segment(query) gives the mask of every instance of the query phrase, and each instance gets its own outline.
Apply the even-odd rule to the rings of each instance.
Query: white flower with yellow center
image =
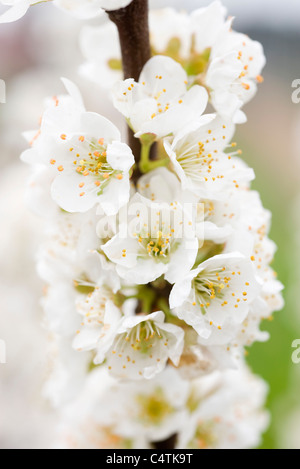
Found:
[[[167,202],[171,203],[177,199],[182,205],[186,204],[193,205],[195,210],[196,228],[196,232],[199,239],[210,240],[220,243],[226,242],[232,234],[234,229],[240,218],[240,209],[239,196],[236,191],[228,192],[225,199],[212,200],[199,198],[197,195],[187,190],[183,191],[182,186],[176,174],[164,168],[159,168],[146,174],[140,178],[137,185],[137,189],[140,194],[154,202]]]
[[[200,197],[209,198],[223,197],[224,190],[228,191],[240,187],[240,184],[244,184],[254,179],[254,175],[253,170],[245,166],[242,161],[235,157],[241,153],[236,147],[235,143],[229,144],[234,131],[234,126],[231,124],[226,124],[218,117],[208,124],[200,119],[199,122],[195,122],[182,131],[177,134],[174,139],[168,138],[164,142],[165,149],[173,164],[174,169],[181,181],[183,189],[192,191]],[[224,150],[230,148],[231,152],[224,154]]]
[[[188,401],[188,406],[190,413],[189,418],[185,420],[180,432],[177,444],[177,449],[236,449],[255,448],[260,444],[261,434],[267,427],[269,423],[269,414],[263,409],[267,394],[267,386],[263,380],[251,374],[244,365],[240,371],[227,371],[220,373],[215,373],[207,377],[196,380],[192,384]]]
[[[141,315],[125,318],[118,330],[112,346],[107,353],[107,358],[106,362],[109,372],[113,375],[120,378],[137,380],[144,379],[151,379],[157,374],[163,371],[169,358],[177,367],[184,345],[184,331],[179,327],[165,322],[165,316],[163,312],[159,311],[148,315]]]
[[[23,161],[33,164],[45,164],[52,169],[54,177],[51,189],[53,199],[60,207],[69,212],[83,212],[87,211],[99,203],[107,215],[115,215],[120,208],[128,202],[130,189],[129,178],[129,172],[134,163],[134,159],[131,149],[125,144],[121,142],[121,135],[119,131],[109,120],[98,114],[86,111],[72,104],[69,109],[66,105],[47,110],[44,114],[39,135],[34,142],[32,149],[23,153],[22,157]]]
[[[164,275],[166,280],[173,283],[185,273],[189,273],[195,262],[198,250],[198,240],[195,233],[195,227],[193,223],[192,214],[188,212],[176,201],[170,203],[155,203],[137,193],[131,200],[127,208],[128,223],[120,228],[118,233],[101,248],[108,259],[116,264],[116,272],[129,283],[141,285],[151,282]]]
[[[56,445],[61,448],[114,449],[146,449],[151,447],[151,443],[167,439],[180,430],[187,414],[186,407],[190,387],[188,382],[181,379],[174,367],[167,367],[162,373],[151,380],[145,380],[130,382],[119,382],[111,378],[104,367],[99,367],[90,372],[86,380],[83,391],[76,399],[72,401],[62,409],[62,424],[59,429],[59,439]]]
[[[108,351],[114,340],[122,317],[122,313],[118,307],[113,303],[114,295],[110,288],[104,287],[96,287],[94,291],[88,294],[85,298],[78,301],[76,306],[77,310],[83,317],[83,321],[78,331],[73,343],[73,347],[78,351],[95,351],[94,363],[99,364],[104,361],[106,352]]]
[[[215,43],[219,34],[224,29],[226,9],[217,1],[206,8],[197,9],[190,15],[183,11],[178,11],[172,8],[165,8],[149,11],[150,42],[153,56],[158,54],[170,57],[182,64],[189,75],[197,75],[205,70],[206,64],[209,57],[207,53]],[[118,33],[115,24],[108,22],[98,26],[86,26],[81,33],[80,41],[81,49],[86,60],[81,70],[85,77],[105,88],[110,88],[115,81],[122,79],[122,71],[121,52],[118,43]],[[111,47],[105,47],[109,43]]]
[[[214,371],[236,368],[236,361],[230,348],[226,345],[214,345],[212,346],[202,345],[199,339],[199,336],[193,328],[185,326],[185,343],[184,348],[178,367],[178,371],[184,380],[191,380],[208,375]]]
[[[45,242],[39,250],[37,260],[37,269],[40,276],[47,284],[42,301],[47,326],[51,331],[63,336],[73,337],[80,324],[80,317],[76,314],[75,303],[81,295],[81,289],[95,285],[102,277],[110,278],[112,274],[104,270],[100,255],[95,251],[100,245],[100,241],[96,234],[96,227],[97,217],[95,211],[92,210],[84,214],[71,214],[59,211],[47,228],[47,234]]]
[[[223,200],[221,199],[212,200],[206,199],[200,199],[200,203],[198,205],[198,216],[199,220],[198,224],[199,230],[199,238],[201,233],[204,233],[204,239],[212,241],[216,243],[223,243],[229,240],[232,235],[233,235],[236,224],[239,223],[240,213],[240,206],[238,198],[238,192],[233,191],[233,193],[227,193]]]
[[[251,40],[248,36],[233,31],[228,27],[219,37],[211,51],[210,62],[207,72],[206,79],[206,83],[211,90],[211,100],[214,107],[217,111],[224,119],[231,120],[235,123],[242,123],[246,121],[246,116],[240,108],[246,103],[252,99],[256,93],[257,89],[257,84],[263,81],[261,73],[266,61],[262,46],[259,42]]]
[[[128,392],[123,391],[123,397],[119,394],[120,386],[116,381],[109,377],[104,367],[98,367],[89,373],[83,383],[83,388],[81,393],[74,399],[67,402],[63,409],[61,409],[61,416],[55,448],[64,449],[131,449],[148,448],[146,437],[140,432],[135,432],[132,425],[128,424],[121,429],[119,425],[121,412],[124,410],[123,399],[125,394],[128,402]],[[125,419],[130,424],[131,418],[128,414]]]
[[[155,56],[148,61],[142,71],[138,83],[131,79],[116,83],[113,88],[113,99],[115,107],[125,116],[136,137],[140,137],[145,134],[153,134],[156,139],[178,132],[181,128],[201,116],[207,106],[208,98],[207,90],[197,85],[188,90],[188,78],[186,73],[180,65],[169,57]]]
[[[205,261],[187,275],[180,281],[176,283],[170,295],[170,305],[178,317],[194,328],[202,339],[209,339],[214,330],[221,341],[228,332],[226,327],[228,320],[239,325],[247,316],[251,302],[258,296],[261,288],[255,276],[251,261],[238,253],[216,255]]]
[[[164,371],[150,380],[144,380],[132,382],[119,383],[118,386],[112,386],[107,395],[107,399],[108,413],[113,414],[111,409],[109,413],[109,408],[114,408],[114,418],[116,423],[116,427],[121,434],[130,431],[135,435],[140,435],[145,437],[150,442],[156,442],[167,439],[179,431],[186,417],[186,404],[188,397],[190,386],[188,382],[182,379],[177,371],[172,366],[167,366]]]
[[[232,19],[226,19],[227,11],[220,1],[216,1],[207,7],[197,9],[189,15],[184,12],[179,12],[171,8],[167,8],[150,12],[149,18],[150,26],[150,39],[153,56],[161,55],[170,57],[182,65],[188,76],[189,83],[193,84],[197,83],[203,85],[208,91],[211,103],[219,115],[226,120],[241,123],[246,121],[246,116],[241,109],[243,105],[252,99],[256,92],[258,83],[263,81],[261,72],[265,64],[265,58],[262,46],[245,35],[232,31]],[[82,52],[88,61],[80,68],[86,77],[102,86],[110,88],[115,81],[121,78],[122,67],[120,50],[114,46],[117,42],[117,29],[112,25],[105,24],[99,27],[86,28],[81,37]],[[106,34],[105,40],[99,46],[99,40]],[[105,47],[108,40],[112,45],[109,49]],[[125,86],[123,92],[128,93]],[[152,112],[156,114],[155,106]],[[132,83],[128,81],[129,88]]]

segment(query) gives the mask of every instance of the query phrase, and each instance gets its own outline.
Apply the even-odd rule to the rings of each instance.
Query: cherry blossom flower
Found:
[[[58,430],[59,436],[56,446],[63,448],[118,449],[151,448],[151,442],[159,441],[167,438],[180,429],[186,413],[185,405],[188,398],[189,388],[189,383],[181,379],[175,369],[167,367],[162,373],[151,380],[143,380],[135,382],[117,382],[107,375],[105,368],[98,368],[91,373],[86,381],[84,390],[80,396],[64,408],[62,424]]]
[[[75,98],[68,107],[68,102],[60,106],[46,110],[43,117],[40,132],[31,149],[23,153],[22,160],[32,164],[43,164],[51,168],[54,175],[51,191],[53,199],[60,207],[69,212],[84,212],[92,208],[95,204],[99,203],[108,215],[116,214],[121,206],[125,205],[129,199],[129,171],[134,163],[134,158],[130,148],[122,142],[120,132],[109,120],[98,114],[84,111],[81,102],[79,106],[76,88],[71,83],[71,91],[76,94]]]
[[[83,322],[81,328],[77,331],[77,335],[73,343],[73,347],[79,351],[86,351],[93,350],[97,353],[94,359],[94,364],[100,364],[104,361],[106,352],[109,350],[114,340],[121,322],[122,312],[117,308],[113,302],[113,293],[107,288],[96,287],[96,289],[88,295],[87,299],[77,302],[77,309],[83,316]]]
[[[190,417],[185,423],[180,433],[177,448],[200,449],[221,449],[228,448],[233,449],[257,447],[260,443],[261,434],[267,427],[269,423],[269,414],[262,409],[264,404],[267,392],[267,386],[263,381],[250,373],[244,366],[239,372],[231,371],[213,374],[206,378],[200,378],[194,382],[190,400]]]
[[[172,309],[176,308],[176,314],[195,329],[202,339],[209,339],[213,330],[222,342],[222,335],[227,333],[226,323],[227,319],[238,324],[244,321],[249,311],[249,304],[259,294],[260,286],[255,277],[251,262],[238,253],[231,253],[214,256],[201,264],[193,270],[174,286],[170,296],[170,305]]]
[[[112,375],[125,379],[151,379],[165,368],[166,364],[169,358],[177,367],[183,348],[183,340],[184,334],[182,329],[175,325],[164,322],[166,316],[160,311],[151,314],[125,318],[117,332],[115,339],[107,355],[107,363],[108,369]]]
[[[219,114],[225,119],[231,119],[236,123],[242,123],[246,121],[246,116],[240,109],[243,105],[251,100],[257,92],[257,84],[263,81],[261,73],[266,61],[261,44],[252,40],[247,36],[228,29],[221,34],[211,51],[211,62],[207,72],[206,83],[212,90],[211,97],[212,103]]]
[[[176,279],[182,276],[184,272],[189,272],[195,262],[198,250],[198,242],[193,225],[191,213],[187,213],[177,201],[170,203],[155,203],[137,194],[130,201],[127,211],[130,217],[125,232],[121,227],[119,232],[110,240],[102,246],[102,250],[109,260],[115,263],[117,272],[123,279],[132,284],[146,284],[164,275],[166,280],[174,284]]]
[[[116,24],[108,22],[100,26],[85,26],[82,30],[80,36],[80,45],[82,53],[86,59],[86,63],[82,64],[79,71],[85,78],[98,84],[104,88],[111,89],[112,84],[122,79],[122,72],[121,51],[119,43],[117,39],[118,35]],[[109,42],[109,47],[106,46]]]
[[[165,139],[164,147],[173,164],[174,169],[181,181],[184,190],[188,189],[196,193],[199,197],[214,198],[218,198],[224,191],[228,191],[252,180],[254,176],[252,169],[246,167],[241,160],[236,157],[240,153],[236,151],[234,142],[230,147],[233,152],[226,154],[222,153],[228,146],[234,131],[234,126],[225,124],[221,119],[217,118],[207,124],[207,116],[202,116],[205,117],[203,125],[201,120],[192,124],[177,134],[174,139]]]
[[[137,137],[141,137],[145,134],[153,134],[157,139],[175,133],[195,119],[201,116],[205,109],[208,101],[208,96],[205,88],[198,86],[193,86],[189,91],[187,88],[188,83],[187,74],[180,65],[169,57],[155,56],[147,62],[142,71],[138,83],[131,79],[116,83],[113,89],[113,99],[115,107],[123,114],[134,131]]]
[[[193,84],[198,83],[206,87],[209,93],[210,102],[218,113],[224,120],[236,123],[242,123],[246,121],[246,116],[241,108],[254,97],[257,90],[257,84],[263,81],[261,73],[265,63],[265,58],[262,46],[245,35],[232,30],[232,19],[226,19],[227,11],[220,1],[216,1],[206,7],[197,9],[189,15],[170,8],[150,12],[150,38],[153,55],[161,55],[170,57],[180,63],[188,74],[189,83]],[[113,82],[121,78],[121,59],[120,50],[113,45],[117,43],[117,29],[112,25],[106,24],[99,27],[86,28],[81,37],[81,44],[83,53],[87,60],[81,70],[85,77],[105,87],[110,88]],[[102,44],[98,45],[98,40],[105,34],[112,46],[109,51]],[[101,83],[97,73],[101,68]],[[154,105],[152,115],[158,112]],[[131,88],[132,82],[125,82]],[[125,84],[123,92],[127,92]],[[121,93],[121,88],[116,87]]]

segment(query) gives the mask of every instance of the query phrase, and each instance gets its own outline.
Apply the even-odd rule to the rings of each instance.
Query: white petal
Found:
[[[82,109],[82,111],[85,111],[85,107],[83,101],[83,99],[78,87],[70,80],[66,78],[61,78],[62,81],[67,91],[78,107]]]
[[[54,181],[51,188],[51,194],[54,201],[64,210],[71,213],[80,212],[85,212],[92,208],[97,202],[97,191],[92,183],[89,185],[87,180],[79,177],[79,175],[74,171],[72,172],[65,170],[64,173],[57,176]],[[79,185],[83,179],[85,184],[84,189],[80,189]]]
[[[0,24],[5,23],[10,23],[18,20],[24,16],[28,10],[30,6],[30,1],[28,0],[21,0],[14,2],[14,3],[6,12],[1,15],[0,16]]]
[[[169,301],[170,303],[170,308],[173,309],[182,306],[189,296],[192,288],[191,282],[195,275],[195,273],[191,272],[191,273],[179,282],[174,285],[170,295]]]
[[[182,95],[186,92],[187,75],[182,66],[169,57],[163,56],[155,56],[148,61],[144,67],[140,76],[139,83],[141,84],[146,83],[143,86],[143,90],[146,95],[153,97],[159,94],[160,97],[166,102]],[[162,92],[165,88],[166,92]]]
[[[130,170],[134,163],[134,157],[131,150],[129,146],[124,143],[114,141],[113,143],[108,145],[107,150],[107,161],[113,169],[120,170],[126,172]]]

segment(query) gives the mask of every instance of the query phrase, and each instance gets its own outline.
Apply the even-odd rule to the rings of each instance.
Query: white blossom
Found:
[[[174,285],[170,298],[170,305],[175,311],[178,316],[194,328],[203,340],[209,339],[214,331],[213,341],[222,341],[222,336],[228,332],[228,321],[238,324],[243,322],[248,315],[250,302],[259,294],[260,286],[255,277],[251,262],[238,253],[229,253],[215,256],[205,261]]]
[[[108,215],[116,214],[121,206],[125,205],[129,199],[129,171],[134,163],[134,159],[130,148],[122,142],[120,132],[109,120],[98,114],[84,111],[74,98],[68,106],[67,102],[60,106],[46,110],[43,117],[40,131],[31,149],[24,152],[22,157],[23,161],[33,164],[43,164],[52,167],[53,181],[51,188],[52,197],[59,206],[69,212],[83,212],[87,211],[99,203]]]
[[[116,269],[121,278],[132,284],[146,284],[164,275],[166,280],[173,283],[186,272],[190,271],[195,262],[198,250],[198,243],[192,221],[191,214],[185,212],[183,207],[176,201],[169,204],[152,202],[137,193],[131,200],[126,212],[131,216],[125,230],[120,227],[120,231],[109,241],[101,247],[108,259],[116,264]]]
[[[138,83],[131,79],[116,83],[113,89],[113,99],[115,107],[124,115],[138,138],[145,134],[154,134],[155,138],[159,138],[175,133],[198,117],[202,115],[207,105],[208,97],[205,87],[195,86],[188,90],[188,80],[187,75],[183,68],[176,62],[169,57],[159,56],[155,56],[147,62],[142,71]]]
[[[213,374],[206,378],[201,378],[193,382],[189,403],[191,412],[180,432],[177,449],[249,449],[257,447],[260,442],[262,432],[266,430],[269,423],[268,413],[262,409],[266,398],[267,386],[262,380],[250,373],[247,369],[243,368],[239,371],[230,371]]]
[[[188,397],[189,383],[181,379],[176,370],[169,367],[162,373],[151,380],[143,380],[132,383],[119,383],[108,377],[103,368],[97,369],[92,372],[86,382],[84,391],[78,399],[65,408],[63,424],[60,429],[60,447],[80,447],[113,449],[151,448],[151,442],[159,441],[169,437],[181,428],[182,422],[186,414],[185,405]]]
[[[113,343],[107,355],[107,363],[108,369],[112,375],[124,379],[132,379],[139,380],[143,378],[151,379],[165,368],[166,364],[169,358],[177,367],[183,348],[183,342],[184,334],[182,329],[172,324],[164,322],[166,316],[160,311],[147,315],[140,315],[133,317],[124,318],[118,330]]]
[[[82,53],[86,59],[85,63],[81,65],[80,72],[84,77],[100,85],[104,88],[110,89],[113,83],[122,79],[122,72],[121,51],[118,39],[118,33],[116,25],[110,21],[100,26],[85,26],[82,30],[80,36],[80,45]],[[106,47],[108,43],[110,47]]]
[[[226,119],[232,119],[236,123],[245,123],[246,117],[240,109],[243,105],[252,99],[256,93],[257,89],[257,83],[262,82],[261,72],[265,64],[265,58],[261,44],[256,41],[253,41],[247,36],[228,29],[221,34],[211,50],[211,62],[207,72],[206,83],[213,90],[211,94],[212,103],[219,114]]]
[[[246,121],[246,116],[241,108],[254,97],[257,89],[257,84],[263,81],[261,73],[265,63],[265,58],[261,44],[245,35],[232,30],[232,19],[226,19],[227,11],[220,1],[216,1],[206,7],[197,9],[189,15],[184,12],[179,12],[171,8],[167,8],[150,12],[149,18],[150,26],[150,39],[153,55],[158,54],[171,57],[181,64],[188,74],[190,84],[199,83],[207,88],[212,105],[221,117],[227,121],[237,123],[242,123]],[[83,53],[87,60],[81,70],[85,76],[102,86],[110,88],[113,82],[121,78],[121,57],[120,50],[113,45],[117,42],[117,33],[116,28],[105,24],[99,27],[87,28],[82,34],[81,41]],[[106,33],[106,38],[112,45],[109,50],[102,45],[97,45],[97,40]],[[153,114],[157,111],[153,105]],[[125,84],[123,92],[127,92]],[[130,87],[132,82],[126,82]],[[97,73],[101,69],[101,76]]]
[[[49,350],[50,359],[49,360],[49,375],[43,389],[43,396],[51,403],[54,408],[62,408],[78,396],[84,387],[85,380],[88,375],[88,371],[91,358],[89,354],[79,354],[72,350],[71,342],[64,337],[55,336],[51,344],[51,350]]]
[[[94,360],[94,364],[100,364],[104,361],[106,352],[109,350],[115,338],[119,328],[122,316],[122,312],[117,308],[113,302],[113,293],[107,287],[97,288],[85,298],[77,302],[77,310],[83,317],[83,322],[81,328],[77,331],[77,335],[73,342],[73,347],[79,351],[94,350],[96,353]]]
[[[234,132],[234,128],[231,124],[227,125],[218,118],[214,120],[207,124],[205,118],[202,125],[201,118],[199,123],[195,122],[177,134],[173,140],[166,138],[164,146],[172,162],[174,169],[182,183],[183,189],[188,189],[203,198],[221,198],[224,191],[229,191],[251,181],[254,177],[253,170],[244,166],[241,160],[236,157],[238,154],[231,145],[232,152],[224,155],[224,150],[229,146],[228,144]]]

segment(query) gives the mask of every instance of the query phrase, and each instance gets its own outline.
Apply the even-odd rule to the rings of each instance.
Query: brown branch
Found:
[[[116,25],[118,29],[122,56],[124,79],[132,78],[137,82],[141,72],[145,64],[151,57],[149,36],[148,11],[148,0],[133,0],[127,7],[114,11],[109,12],[109,17]],[[136,163],[140,161],[141,146],[139,140],[135,138],[132,131],[128,127],[128,134],[129,144],[134,154]],[[136,171],[132,178],[136,181],[139,176],[139,171]]]

